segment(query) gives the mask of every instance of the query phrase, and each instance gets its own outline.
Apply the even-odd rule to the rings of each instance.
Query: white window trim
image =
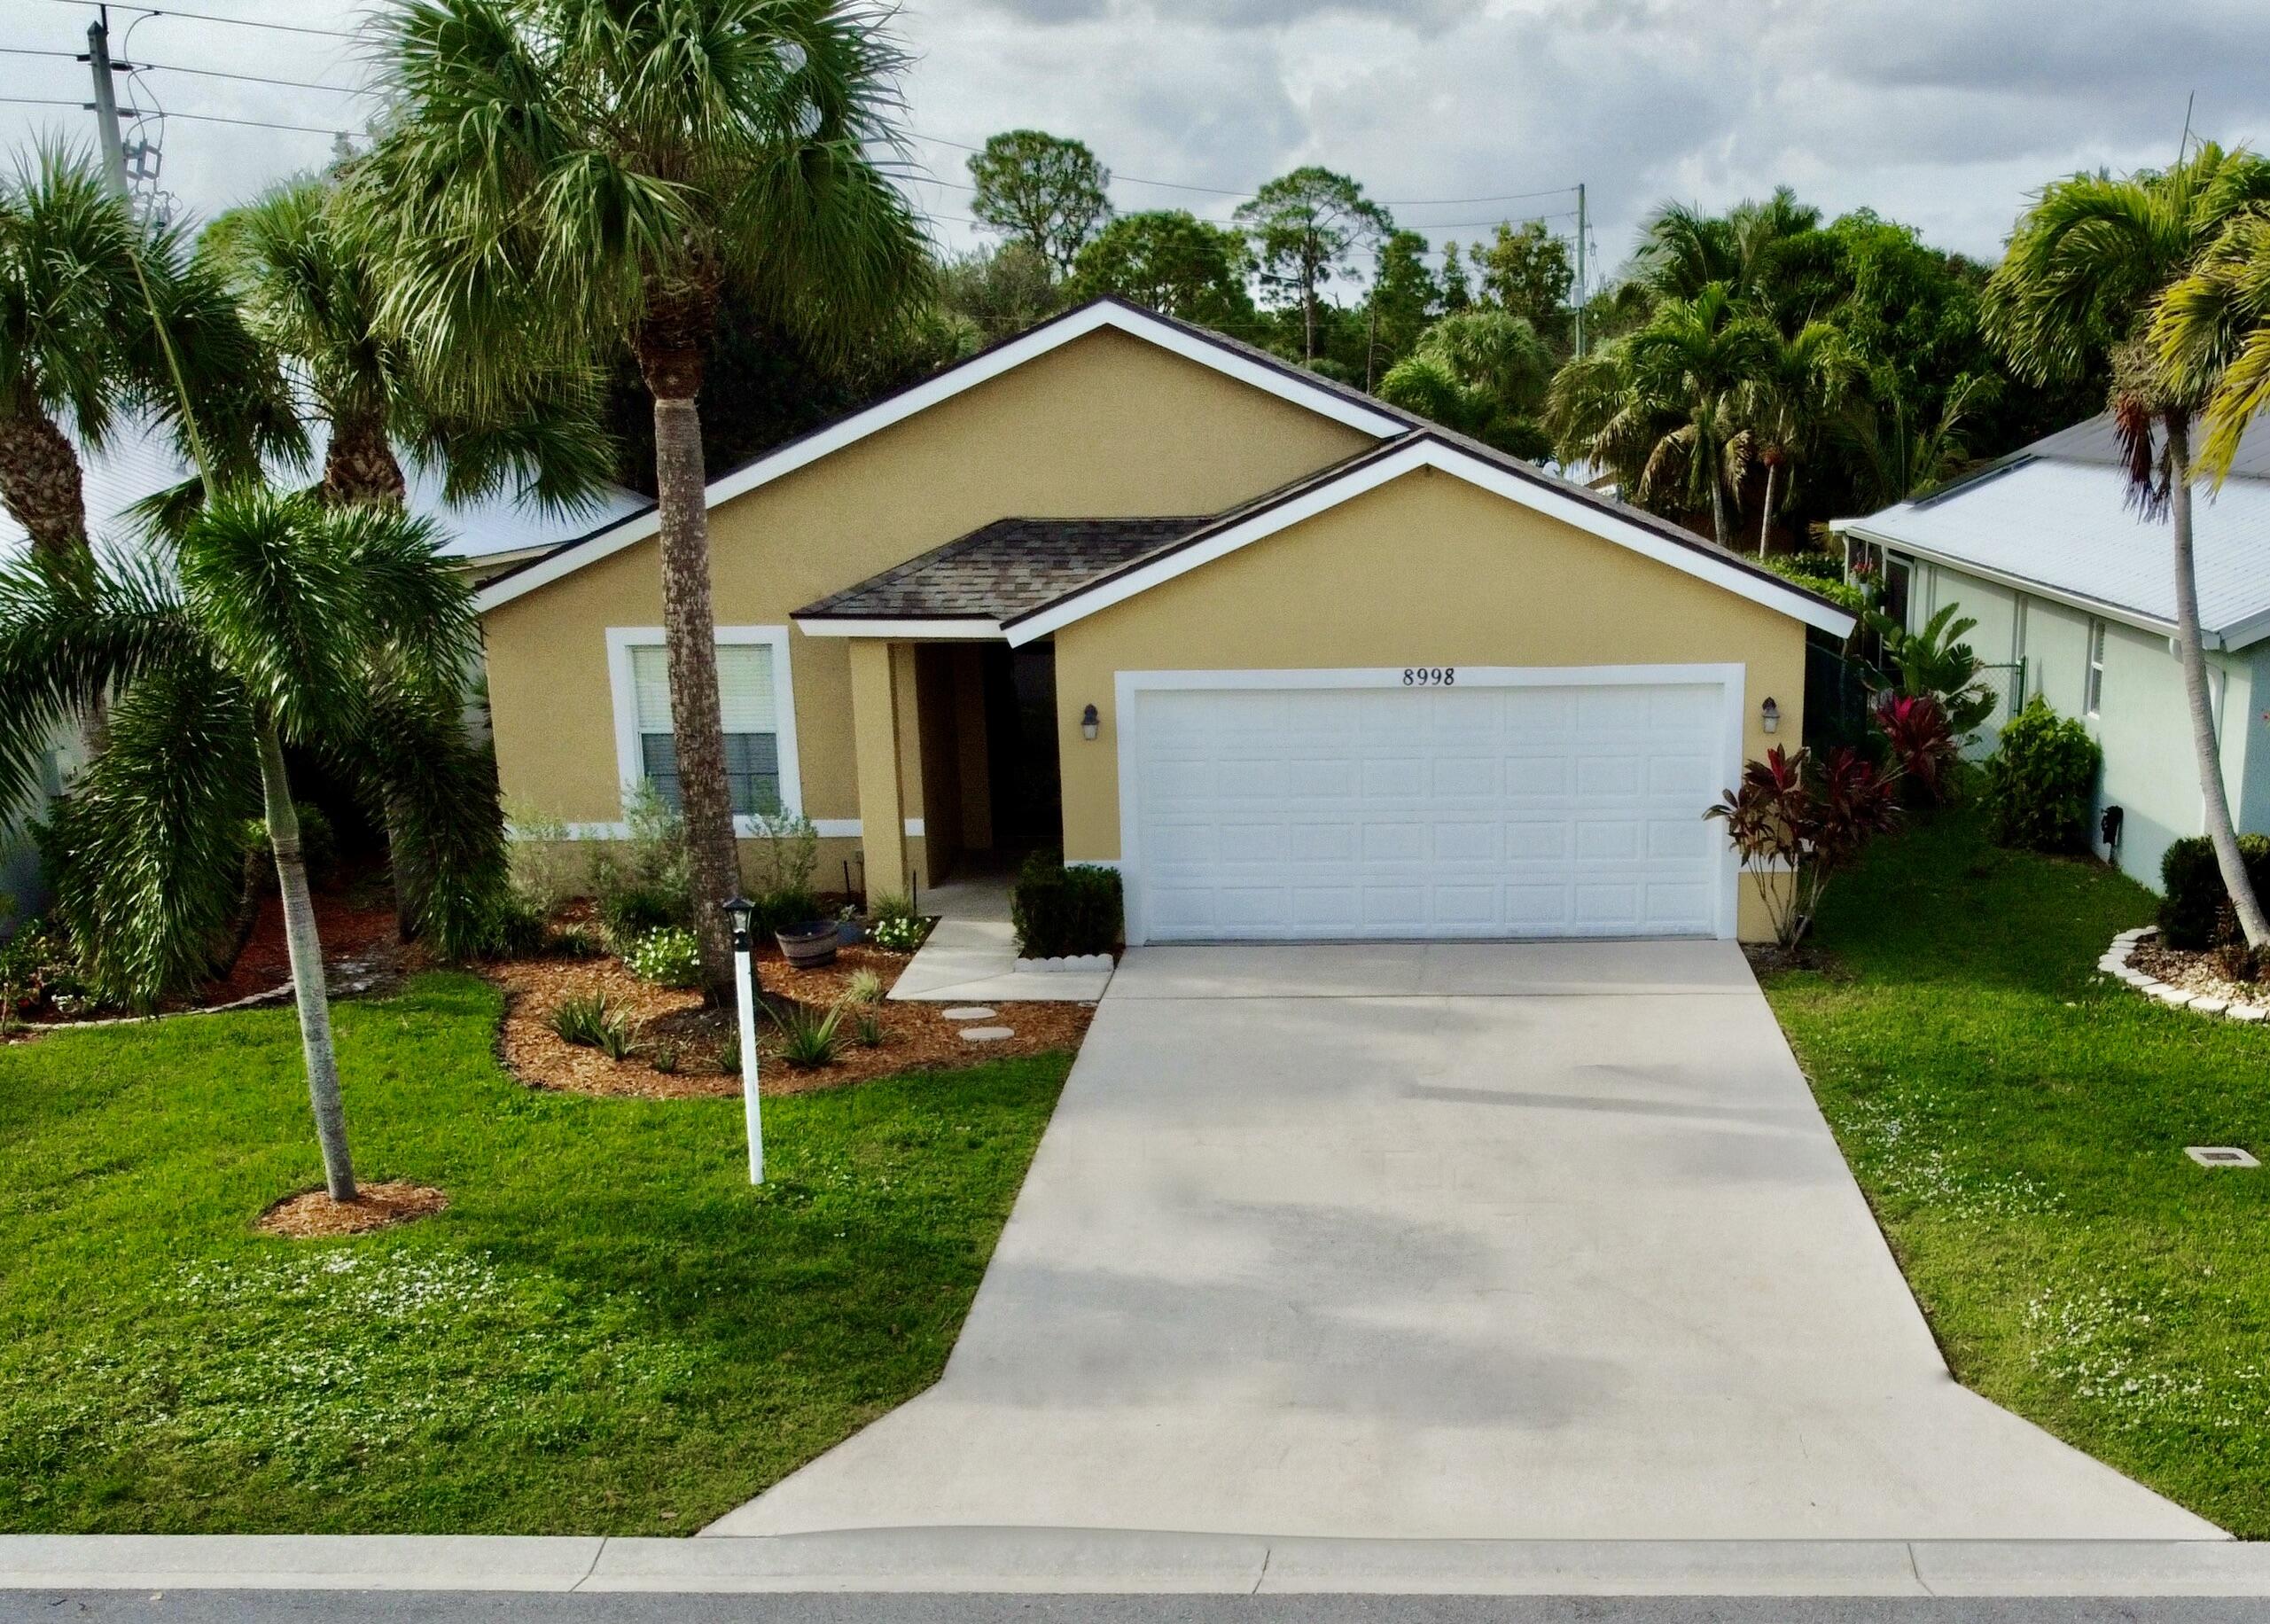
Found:
[[[2083,714],[2088,720],[2102,720],[2104,677],[2109,640],[2109,623],[2103,617],[2093,617],[2088,621],[2085,652]]]
[[[627,814],[630,798],[645,775],[637,716],[632,654],[633,648],[667,646],[665,629],[659,627],[609,627],[605,637],[612,707],[619,784]],[[776,736],[782,808],[800,816],[803,809],[788,628],[782,626],[718,626],[714,636],[720,645],[765,645],[770,652],[776,708]],[[737,835],[754,833],[754,819],[737,815],[734,820]]]
[[[1112,867],[1122,874],[1125,940],[1129,947],[1144,945],[1149,937],[1142,912],[1142,856],[1137,840],[1141,793],[1136,762],[1140,692],[1165,690],[1234,691],[1243,690],[1403,688],[1404,667],[1377,668],[1205,670],[1122,670],[1116,674],[1115,691],[1119,853],[1118,858],[1068,857],[1068,862]],[[1721,749],[1728,788],[1737,785],[1744,764],[1748,709],[1746,664],[1731,662],[1586,667],[1457,667],[1458,685],[1464,687],[1692,684],[1721,687]],[[1722,856],[1716,937],[1734,941],[1737,931],[1743,867],[1729,841]]]

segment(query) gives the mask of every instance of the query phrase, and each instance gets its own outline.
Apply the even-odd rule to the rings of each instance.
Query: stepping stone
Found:
[[[969,1027],[962,1029],[961,1035],[967,1041],[980,1042],[999,1042],[1014,1036],[1013,1028],[999,1026],[985,1027]]]
[[[989,1019],[997,1012],[990,1007],[971,1005],[948,1007],[942,1012],[944,1018],[955,1021],[966,1021]]]

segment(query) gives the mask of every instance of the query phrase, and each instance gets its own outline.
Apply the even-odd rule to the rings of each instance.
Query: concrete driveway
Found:
[[[1149,949],[1130,953],[1111,985],[941,1382],[707,1531],[749,1534],[899,1526],[997,1525],[1411,1538],[2214,1538],[2217,1529],[1954,1383],[1738,950],[1715,942]]]

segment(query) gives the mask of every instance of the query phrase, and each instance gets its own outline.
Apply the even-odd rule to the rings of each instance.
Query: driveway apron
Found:
[[[1542,943],[1137,949],[1114,976],[940,1383],[706,1530],[740,1534],[907,1526],[1024,1526],[1391,1538],[1721,1539],[2214,1538],[2219,1530],[1954,1383],[1737,948],[1722,942]]]

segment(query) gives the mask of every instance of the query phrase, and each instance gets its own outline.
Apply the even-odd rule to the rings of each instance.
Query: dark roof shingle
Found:
[[[796,612],[797,619],[1006,619],[1046,603],[1104,574],[1166,546],[1213,522],[1213,515],[1174,517],[1103,518],[1011,518],[1000,519]]]

